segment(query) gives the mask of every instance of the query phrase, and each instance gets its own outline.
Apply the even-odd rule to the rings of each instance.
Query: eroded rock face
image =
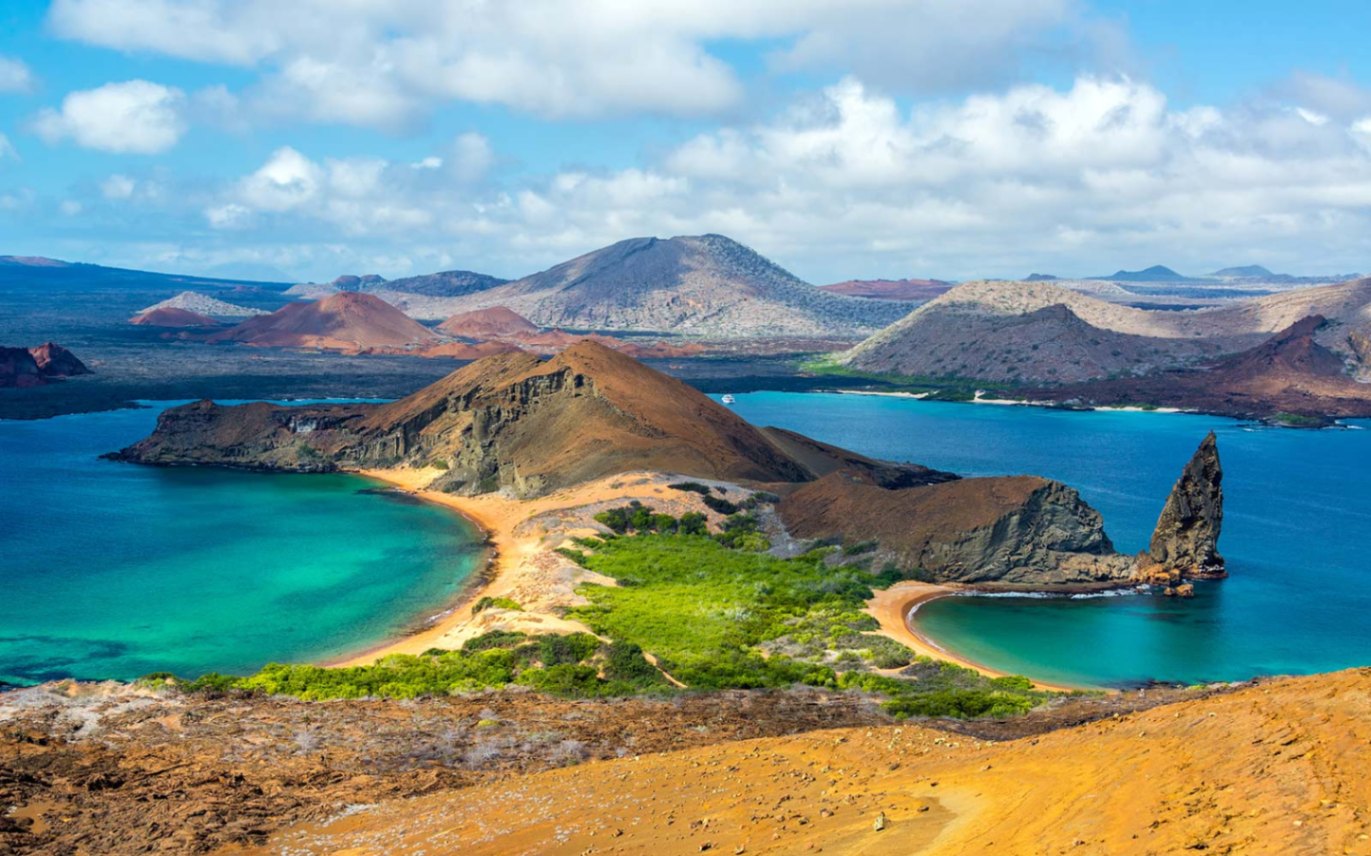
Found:
[[[1085,503],[1076,491],[1061,483],[1036,477],[973,478],[898,489],[888,489],[851,470],[835,472],[793,491],[778,507],[789,532],[802,538],[840,538],[848,543],[876,540],[885,560],[939,582],[993,584],[1029,588],[1128,582],[1131,560],[1115,553],[1098,512]]]
[[[1226,576],[1225,563],[1217,548],[1223,517],[1222,469],[1218,453],[1216,436],[1212,431],[1204,440],[1181,474],[1163,508],[1148,549],[1142,558],[1144,563],[1139,576],[1150,582],[1175,583],[1183,579],[1218,579]]]

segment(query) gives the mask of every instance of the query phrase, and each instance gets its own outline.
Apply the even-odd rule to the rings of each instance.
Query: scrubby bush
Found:
[[[506,597],[500,597],[484,596],[475,603],[472,608],[472,613],[476,614],[491,608],[503,609],[517,611],[522,611],[522,607],[518,602]]]

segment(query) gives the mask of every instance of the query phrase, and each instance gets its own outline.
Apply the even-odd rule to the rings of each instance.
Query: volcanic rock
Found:
[[[0,346],[0,387],[30,388],[43,385],[66,377],[91,373],[90,369],[68,350],[54,343],[49,342],[32,348],[7,347]]]
[[[1173,581],[1185,579],[1218,579],[1226,576],[1225,563],[1217,548],[1223,517],[1222,471],[1215,434],[1211,432],[1205,438],[1177,481],[1161,513],[1146,555],[1148,559]],[[1149,576],[1157,577],[1155,567]]]
[[[1131,560],[1115,553],[1098,512],[1085,503],[1076,491],[1058,482],[1031,476],[962,479],[899,489],[887,489],[852,471],[835,471],[786,495],[777,508],[789,532],[801,538],[842,539],[849,544],[876,541],[883,557],[908,572],[919,572],[938,582],[991,583],[1034,587],[1126,582],[1131,574]]]
[[[539,333],[539,328],[517,313],[503,306],[495,306],[485,309],[471,311],[452,316],[437,326],[438,330],[448,335],[460,338],[482,340],[516,337]]]
[[[161,307],[143,311],[132,317],[129,323],[134,325],[173,328],[201,328],[221,326],[221,322],[210,316],[189,310],[173,307]]]
[[[613,244],[516,281],[470,294],[447,303],[451,314],[503,305],[542,327],[561,327],[577,330],[665,332],[731,339],[757,337],[865,335],[897,319],[914,305],[897,301],[876,301],[837,295],[815,288],[749,248],[719,234],[665,239],[635,238]]]
[[[354,351],[372,347],[402,346],[435,342],[439,336],[376,296],[354,292],[339,292],[316,302],[292,303],[273,313],[250,319],[211,337],[209,341],[225,341],[267,347],[310,347],[332,350]]]
[[[50,378],[66,377],[91,373],[89,368],[66,348],[51,342],[29,349],[41,375]]]

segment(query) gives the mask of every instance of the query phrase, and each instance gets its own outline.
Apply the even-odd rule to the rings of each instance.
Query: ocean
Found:
[[[313,661],[357,651],[395,635],[450,604],[483,560],[482,535],[453,512],[381,488],[377,483],[352,475],[284,475],[204,469],[163,469],[102,460],[98,457],[149,434],[163,405],[150,408],[65,416],[37,421],[0,421],[0,682],[24,684],[59,678],[130,679],[161,670],[192,678],[206,672],[248,673],[271,661]]]
[[[915,613],[919,628],[944,646],[987,666],[1048,681],[1093,686],[1132,686],[1154,681],[1190,683],[1246,679],[1258,675],[1311,673],[1371,664],[1371,432],[1367,421],[1319,431],[1272,428],[1219,417],[1155,412],[1077,412],[1037,408],[928,402],[906,398],[845,394],[762,392],[736,395],[735,411],[755,424],[784,427],[876,457],[915,462],[968,475],[1041,474],[1074,486],[1104,517],[1106,530],[1121,552],[1144,549],[1173,482],[1208,430],[1216,431],[1225,475],[1226,519],[1219,547],[1228,562],[1228,580],[1196,583],[1196,598],[1183,600],[1137,595],[1086,598],[958,597],[933,601]]]

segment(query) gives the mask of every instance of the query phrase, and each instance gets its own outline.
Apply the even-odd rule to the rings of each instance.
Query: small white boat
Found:
[[[736,401],[735,397],[731,394],[724,394],[721,398],[721,402],[726,405],[733,405]]]

